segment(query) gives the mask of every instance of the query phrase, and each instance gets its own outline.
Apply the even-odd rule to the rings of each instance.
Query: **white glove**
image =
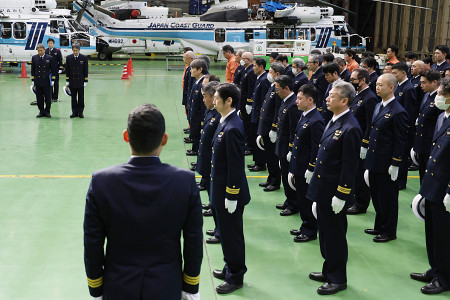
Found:
[[[367,152],[367,148],[363,147],[361,147],[360,152],[360,159],[364,160],[366,158]]]
[[[225,200],[225,207],[228,211],[231,214],[235,212],[237,205],[237,200],[228,200],[226,197]]]
[[[256,140],[256,144],[260,150],[261,149],[263,151],[265,151],[264,144],[264,139],[263,141],[262,136],[258,136]]]
[[[237,114],[240,118],[241,117],[241,113],[239,109],[237,112]]]
[[[60,70],[59,69],[58,74],[62,74],[62,70]]]
[[[447,193],[443,200],[443,203],[446,209],[446,211],[450,213],[450,194]]]
[[[54,81],[51,81],[50,84],[53,88],[54,85]]]
[[[294,174],[289,172],[288,175],[288,182],[290,187],[295,191],[296,191],[295,182],[295,178]]]
[[[418,117],[415,122],[416,127],[418,124]]]
[[[181,300],[200,300],[200,293],[198,292],[195,294],[188,293],[184,291],[182,291],[182,295]]]
[[[84,85],[85,88],[87,86],[87,82],[85,82]]]
[[[252,110],[252,106],[250,105],[246,105],[246,108],[245,106],[247,114],[250,115],[250,114]]]
[[[317,218],[317,203],[315,202],[313,202],[312,207],[312,211],[313,215],[315,218],[316,220]]]
[[[306,170],[306,171],[304,175],[305,179],[306,179],[306,183],[309,184],[313,175],[313,172],[309,171],[311,170]]]
[[[95,300],[103,300],[103,296],[98,296],[100,297],[94,297]]]
[[[291,161],[292,153],[290,150],[286,156],[287,161],[290,162]]]
[[[69,86],[69,82],[66,82],[66,86]]]
[[[332,199],[332,204],[331,202],[332,209],[335,214],[337,214],[341,212],[345,204],[345,201],[340,199],[335,196]]]
[[[274,143],[276,142],[276,139],[277,135],[276,131],[272,130],[269,132],[269,137],[271,142]]]
[[[415,165],[419,166],[419,163],[417,162],[415,150],[414,152],[413,148],[411,148],[410,152],[410,156],[412,160]]]
[[[369,180],[369,170],[365,170],[364,175],[364,179],[367,186],[370,187]]]
[[[396,181],[398,177],[399,167],[391,165],[388,170],[388,174],[391,176],[391,180],[394,181]]]

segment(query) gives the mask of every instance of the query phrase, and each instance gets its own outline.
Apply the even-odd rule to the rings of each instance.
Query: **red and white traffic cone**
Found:
[[[131,67],[130,63],[130,60],[128,60],[127,65],[127,74],[130,78],[132,75]]]
[[[134,69],[133,64],[131,56],[130,58],[129,61],[130,59],[131,72],[134,73]]]
[[[29,78],[27,75],[26,71],[25,62],[22,61],[21,76],[17,78]]]
[[[127,63],[124,64],[123,74],[121,78],[123,80],[127,80],[129,79],[128,74],[127,67]]]

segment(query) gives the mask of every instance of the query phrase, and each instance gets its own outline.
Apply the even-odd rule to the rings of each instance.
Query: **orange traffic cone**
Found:
[[[17,78],[29,78],[27,75],[26,71],[25,62],[22,61],[22,63],[21,76]]]
[[[129,79],[128,74],[127,67],[127,63],[124,64],[123,74],[121,79],[123,80],[127,80]]]
[[[134,73],[134,69],[132,61],[132,60],[131,56],[129,60],[130,60],[131,69],[132,70],[130,71]]]
[[[127,74],[128,76],[132,76],[131,65],[130,66],[130,62],[128,59],[127,66]]]

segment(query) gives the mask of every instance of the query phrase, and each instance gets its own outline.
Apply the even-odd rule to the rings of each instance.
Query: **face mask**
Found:
[[[245,66],[245,61],[244,60],[240,60],[240,64],[241,66]]]
[[[269,81],[269,82],[273,83],[274,81],[273,75],[270,73],[268,73],[267,78]]]
[[[448,98],[442,97],[444,96],[436,95],[435,99],[434,101],[437,108],[444,111],[448,109],[450,105],[445,103]]]
[[[299,73],[298,69],[294,69],[293,67],[292,72],[294,76],[297,76]]]
[[[352,85],[355,89],[356,92],[359,88],[359,82],[357,83],[352,82],[351,85],[352,83]]]
[[[413,66],[411,65],[413,64],[409,61],[405,63],[407,64],[406,65],[409,67]]]

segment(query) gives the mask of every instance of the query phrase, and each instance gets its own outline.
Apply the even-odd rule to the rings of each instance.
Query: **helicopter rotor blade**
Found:
[[[80,24],[81,22],[81,20],[85,11],[86,7],[85,9],[85,6],[81,7],[81,8],[77,15],[76,22]]]
[[[415,8],[425,9],[434,11],[434,9],[425,7],[412,5],[408,4],[394,2],[390,1],[380,0],[373,0],[371,1],[377,2],[381,2],[389,4],[404,6]]]
[[[94,4],[93,5],[94,9],[111,17],[111,18],[115,18],[115,13],[98,5]]]

